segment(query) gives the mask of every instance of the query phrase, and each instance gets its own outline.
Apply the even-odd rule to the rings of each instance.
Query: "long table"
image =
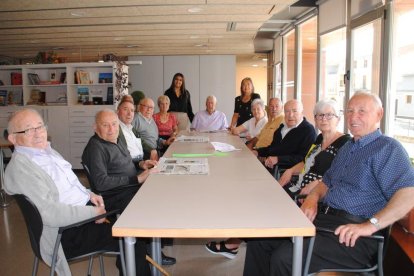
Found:
[[[208,157],[210,171],[208,175],[166,175],[154,174],[150,175],[113,227],[113,235],[119,237],[125,237],[127,272],[129,276],[135,275],[134,250],[135,237],[153,237],[152,252],[154,260],[160,263],[161,259],[160,237],[183,238],[222,238],[241,237],[245,238],[266,237],[293,237],[294,246],[293,259],[293,276],[299,276],[301,272],[303,240],[303,236],[313,236],[315,232],[315,227],[306,217],[276,181],[242,142],[239,137],[224,133],[208,133],[210,141],[224,142],[232,145],[242,150],[232,152],[225,156],[214,156]],[[214,153],[214,147],[209,143],[174,142],[164,156],[170,156],[174,153]]]

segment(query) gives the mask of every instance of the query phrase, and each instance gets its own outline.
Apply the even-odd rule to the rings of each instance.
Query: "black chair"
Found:
[[[37,274],[39,259],[43,259],[40,252],[40,240],[43,229],[43,222],[40,214],[37,208],[31,200],[24,195],[20,194],[15,194],[13,196],[18,204],[25,220],[33,252],[34,252],[35,256],[32,272],[32,276]],[[116,255],[120,254],[122,266],[122,270],[125,271],[125,263],[122,240],[120,238],[120,252],[116,252],[105,250],[101,250],[88,253],[81,256],[77,256],[73,258],[67,259],[68,262],[87,257],[89,258],[88,276],[92,275],[91,274],[93,261],[93,257],[99,256],[100,263],[101,275],[105,275],[104,271],[103,258],[103,254]],[[116,210],[105,214],[70,225],[64,227],[60,227],[58,231],[58,235],[56,240],[52,257],[52,261],[50,273],[51,276],[55,275],[55,268],[57,260],[57,256],[62,234],[67,229],[75,227],[118,213]]]
[[[383,276],[383,261],[388,244],[390,236],[391,230],[391,225],[381,231],[382,235],[378,235],[366,236],[360,237],[360,239],[372,239],[377,241],[377,248],[378,252],[377,253],[376,260],[371,266],[362,268],[348,269],[338,269],[340,268],[333,269],[327,268],[321,270],[317,272],[338,272],[359,273],[364,274],[372,272],[377,271],[377,275]],[[311,260],[313,248],[315,240],[315,237],[311,237],[307,254],[303,275],[308,275],[309,268]],[[334,235],[334,231],[330,229],[322,228],[317,228],[316,231],[319,232],[332,233],[330,234]]]
[[[93,193],[100,194],[105,200],[105,197],[109,196],[114,195],[124,190],[132,187],[136,187],[136,184],[126,185],[125,185],[121,187],[102,192],[97,190],[95,185],[91,178],[90,173],[90,171],[87,165],[82,162],[81,163],[83,167],[87,178],[91,189]],[[146,255],[146,260],[152,265],[158,269],[163,275],[168,276],[169,276],[168,272],[163,269],[158,263],[153,260],[150,256]]]

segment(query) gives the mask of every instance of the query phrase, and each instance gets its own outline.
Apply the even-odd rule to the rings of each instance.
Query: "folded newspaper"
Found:
[[[190,175],[197,175],[201,174],[204,175],[209,173],[209,167],[207,158],[168,158],[162,157],[159,161],[157,169],[157,173],[162,174],[167,174]]]
[[[182,135],[178,137],[177,136],[176,141],[183,142],[209,142],[209,138],[205,136],[188,136]]]

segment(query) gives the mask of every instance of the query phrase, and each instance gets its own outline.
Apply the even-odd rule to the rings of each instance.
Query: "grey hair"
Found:
[[[368,97],[372,99],[377,108],[382,108],[382,102],[378,95],[371,93],[368,92],[363,90],[359,90],[354,93],[350,99],[351,101],[354,97],[363,96]]]
[[[117,115],[117,114],[114,110],[107,108],[105,108],[101,110],[96,113],[95,118],[95,123],[98,123],[98,120],[103,113],[113,113],[116,117]]]
[[[213,95],[209,95],[208,97],[207,95],[206,101],[207,103],[207,100],[211,98],[212,99],[213,99],[216,104],[217,102],[217,98]]]
[[[324,112],[322,111],[325,107],[329,107],[335,112],[333,113],[337,116],[340,116],[341,114],[341,109],[337,101],[333,99],[325,99],[317,102],[314,108],[313,113],[315,116],[316,114]]]
[[[31,112],[38,115],[41,119],[44,125],[44,123],[43,118],[39,112],[38,110],[31,108],[24,108],[14,112],[9,116],[8,120],[8,124],[7,128],[8,134],[12,134],[14,132],[15,124],[15,118],[20,114],[24,112]]]
[[[168,96],[164,95],[162,95],[158,97],[157,101],[157,105],[160,106],[161,102],[164,100],[165,100],[169,103],[167,104],[170,104],[170,100]]]
[[[251,104],[251,108],[253,108],[253,106],[257,105],[261,106],[262,109],[265,110],[265,104],[263,100],[258,98],[259,99],[254,99]]]

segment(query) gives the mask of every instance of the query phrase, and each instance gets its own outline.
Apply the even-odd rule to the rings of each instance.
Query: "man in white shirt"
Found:
[[[224,113],[216,110],[217,98],[213,95],[209,95],[206,100],[206,110],[204,110],[197,112],[192,122],[191,129],[198,131],[210,131],[225,130],[228,126],[227,119]]]
[[[64,160],[61,155],[51,148],[50,144],[47,140],[47,128],[38,112],[32,109],[23,109],[15,112],[10,118],[8,125],[8,140],[16,147],[6,170],[4,187],[8,194],[24,194],[33,202],[39,211],[43,221],[43,230],[40,241],[40,251],[45,262],[50,265],[53,248],[58,232],[59,227],[66,226],[102,214],[106,213],[104,202],[101,196],[95,194],[84,188],[72,170],[71,164]],[[70,275],[70,270],[65,258],[81,255],[99,249],[119,250],[118,240],[112,237],[112,228],[113,222],[106,224],[103,219],[64,232],[62,236],[61,247],[58,254],[58,260],[56,269],[59,275]],[[137,240],[135,251],[137,274],[150,275],[149,267],[145,260],[146,250],[144,240]],[[117,261],[118,268],[120,263]]]
[[[134,104],[133,99],[130,95],[125,95],[121,100],[118,106],[117,111],[118,117],[120,121],[119,138],[122,142],[126,144],[132,158],[135,163],[136,163],[144,159],[144,153],[141,141],[138,131],[132,126],[132,122],[134,118],[135,112],[135,108]]]

